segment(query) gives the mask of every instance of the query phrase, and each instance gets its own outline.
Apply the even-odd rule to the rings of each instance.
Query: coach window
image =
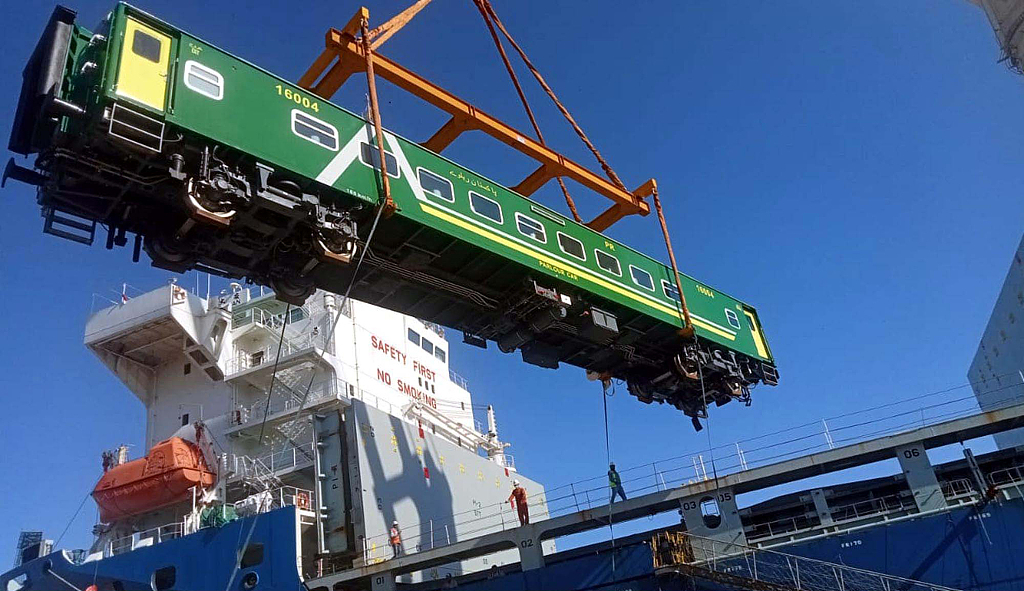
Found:
[[[360,159],[363,164],[378,170],[380,169],[380,163],[379,148],[363,141],[361,144]],[[400,178],[400,173],[397,160],[393,154],[385,150],[385,159],[388,177]]]
[[[223,88],[224,82],[223,78],[219,73],[196,62],[190,60],[186,61],[184,73],[184,80],[186,87],[202,95],[215,100],[221,100],[223,97]]]
[[[565,253],[584,261],[586,260],[585,251],[582,242],[561,232],[556,232],[559,248]]]
[[[650,291],[655,291],[654,283],[651,274],[644,270],[632,265],[629,266],[632,279],[638,285]]]
[[[313,117],[301,111],[294,109],[291,113],[292,131],[300,137],[329,150],[334,151],[338,151],[338,133],[335,127],[327,123]]]
[[[418,168],[417,173],[418,179],[421,187],[426,193],[443,200],[454,203],[455,200],[452,183],[445,179],[422,168]],[[389,170],[391,165],[389,161]]]
[[[729,309],[725,309],[725,315],[727,319],[729,324],[736,329],[740,329],[741,327],[738,316],[735,311]]]
[[[595,255],[598,266],[602,269],[617,276],[622,276],[620,264],[617,258],[600,250],[595,249]]]
[[[666,280],[661,280],[662,286],[665,296],[677,302],[682,302],[677,288]]]
[[[499,224],[503,224],[503,216],[500,205],[495,201],[471,191],[469,193],[471,210],[476,214],[491,220]]]
[[[160,63],[161,44],[160,40],[140,30],[136,29],[132,39],[132,52],[137,55],[154,63]]]
[[[544,226],[539,222],[522,214],[517,212],[515,215],[517,229],[520,233],[537,241],[542,243],[546,243],[546,232]]]

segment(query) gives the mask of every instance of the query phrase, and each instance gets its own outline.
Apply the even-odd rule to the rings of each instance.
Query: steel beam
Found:
[[[451,115],[452,119],[424,144],[429,150],[440,151],[464,131],[472,129],[482,131],[538,162],[546,171],[548,178],[559,176],[570,178],[614,202],[618,208],[613,216],[606,216],[603,221],[609,224],[622,216],[633,214],[648,215],[650,207],[643,198],[617,186],[607,179],[554,151],[387,58],[374,53],[374,74]],[[365,70],[365,58],[361,44],[356,41],[351,23],[343,29],[330,29],[326,35],[326,49],[299,80],[298,85],[326,99],[330,98],[351,74]],[[353,21],[368,13],[360,12]]]

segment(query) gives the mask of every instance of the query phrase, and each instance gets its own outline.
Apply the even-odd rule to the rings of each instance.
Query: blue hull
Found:
[[[34,560],[0,576],[0,588],[8,589],[8,580],[26,574],[32,590],[69,588],[56,577],[61,577],[81,590],[95,583],[100,589],[122,589],[126,591],[152,591],[155,574],[162,569],[161,578],[165,583],[172,579],[169,589],[202,591],[232,589],[244,590],[245,576],[251,582],[254,573],[257,583],[254,589],[270,589],[287,591],[303,589],[296,564],[296,515],[294,507],[287,507],[254,517],[236,520],[220,528],[203,529],[194,534],[93,562],[73,565],[60,551]],[[234,572],[237,557],[253,524],[256,519],[249,544],[250,548],[263,544],[261,563]]]
[[[866,527],[858,531],[773,547],[777,551],[970,591],[1024,591],[1024,501],[1016,500],[993,502],[982,508],[964,507],[917,518]],[[459,584],[461,589],[515,591],[542,589],[585,590],[683,590],[720,591],[725,587],[704,581],[675,578],[656,578],[653,572],[651,552],[645,543],[626,548],[617,548],[616,572],[611,571],[610,549],[597,550],[592,554],[558,562],[558,555],[547,557],[548,566],[534,571],[510,573],[501,579]]]

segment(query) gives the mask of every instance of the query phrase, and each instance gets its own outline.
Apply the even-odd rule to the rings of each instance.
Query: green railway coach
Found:
[[[777,384],[777,372],[755,308],[685,275],[681,280],[697,338],[681,337],[680,300],[669,267],[389,131],[376,139],[372,126],[356,115],[128,5],[119,3],[95,32],[76,25],[74,12],[58,6],[26,67],[10,149],[36,157],[33,170],[10,163],[5,175],[37,185],[47,232],[91,244],[98,225],[107,228],[107,247],[127,244],[129,233],[135,235],[135,260],[143,247],[156,265],[177,271],[197,268],[271,285],[283,300],[300,303],[318,286],[355,297],[463,331],[467,342],[484,346],[492,339],[503,352],[520,350],[525,361],[546,367],[566,363],[587,369],[591,376],[621,378],[641,401],[670,402],[697,420],[710,402],[749,401],[749,389],[758,383]],[[380,217],[379,141],[383,142],[396,213]]]

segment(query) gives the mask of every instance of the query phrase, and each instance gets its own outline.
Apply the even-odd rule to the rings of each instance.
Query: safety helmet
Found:
[[[513,480],[512,485],[518,487],[520,484],[521,483],[517,480]]]

